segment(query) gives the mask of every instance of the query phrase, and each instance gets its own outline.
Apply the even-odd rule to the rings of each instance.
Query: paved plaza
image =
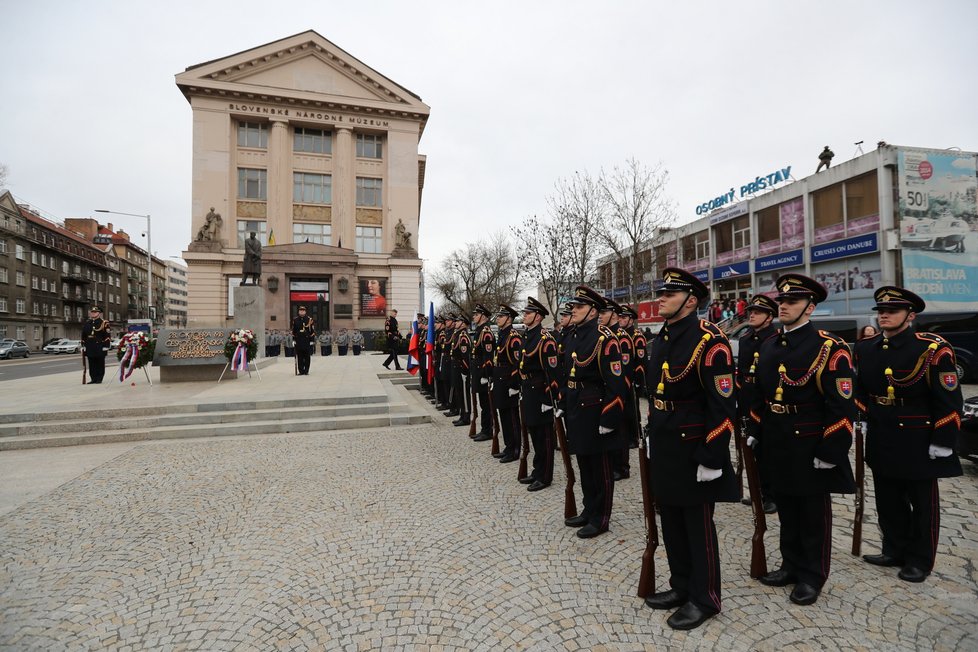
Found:
[[[835,497],[833,573],[816,605],[802,608],[787,601],[788,590],[765,587],[747,577],[752,525],[748,507],[726,503],[717,507],[723,579],[723,613],[693,632],[674,632],[664,625],[668,612],[651,612],[635,594],[644,536],[638,475],[617,485],[610,533],[585,542],[563,525],[563,475],[559,462],[554,487],[531,495],[515,480],[516,464],[501,465],[490,458],[488,444],[475,444],[440,415],[434,424],[388,429],[133,443],[0,452],[0,479],[7,507],[0,515],[0,649],[227,650],[275,649],[566,650],[714,649],[723,650],[978,650],[978,466],[965,461],[966,476],[941,482],[943,506],[941,542],[936,572],[923,584],[902,583],[894,570],[872,567],[850,555],[852,497]],[[870,491],[862,552],[878,552],[879,538]],[[777,517],[769,517],[767,542],[769,568],[777,568]],[[268,373],[264,392],[287,392],[299,379]],[[667,565],[662,546],[656,555],[657,589],[666,589]],[[44,490],[17,494],[9,485],[36,483]],[[369,371],[379,359],[367,357],[357,363]]]

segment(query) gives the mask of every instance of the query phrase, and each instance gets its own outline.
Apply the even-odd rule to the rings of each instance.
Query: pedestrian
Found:
[[[617,338],[613,332],[598,324],[598,314],[606,307],[606,300],[592,288],[582,285],[576,287],[574,296],[570,301],[572,330],[563,338],[564,352],[559,377],[567,381],[559,401],[561,413],[567,412],[565,420],[568,450],[577,457],[584,506],[580,515],[565,519],[565,525],[578,528],[577,537],[592,538],[608,531],[613,505],[614,486],[611,453],[621,450],[627,439],[623,429],[625,384]]]
[[[293,320],[291,326],[291,334],[294,341],[294,348],[298,375],[308,375],[314,346],[316,333],[314,321],[307,313],[305,306],[299,305],[297,315]]]
[[[390,369],[390,365],[393,360],[396,370],[401,370],[398,358],[397,348],[401,335],[398,329],[397,314],[397,309],[391,311],[390,316],[386,319],[384,327],[386,342],[389,353],[388,357],[383,364],[386,369]]]
[[[496,455],[501,463],[509,463],[519,459],[521,447],[520,426],[518,407],[520,380],[518,372],[519,358],[522,347],[521,336],[511,327],[518,311],[505,304],[501,304],[496,315],[496,322],[498,329],[492,364],[493,378],[491,388],[493,405],[497,412],[505,448]]]
[[[875,291],[874,298],[882,333],[856,343],[857,383],[857,405],[867,424],[866,461],[873,473],[878,524],[882,534],[882,554],[862,556],[867,563],[885,567],[900,566],[898,577],[906,582],[923,582],[933,569],[940,528],[938,479],[963,475],[955,449],[960,432],[963,403],[953,348],[939,336],[915,331],[914,318],[925,310],[925,301],[907,289],[885,285]]]
[[[90,380],[90,384],[101,384],[104,377],[105,369],[105,360],[111,340],[110,327],[109,323],[102,318],[102,312],[99,306],[91,306],[89,313],[89,317],[82,326],[82,343],[83,353],[87,362]]]
[[[794,585],[789,599],[797,605],[811,605],[817,600],[829,574],[831,561],[832,493],[854,493],[855,485],[848,452],[852,444],[856,411],[853,399],[853,373],[849,348],[841,338],[815,328],[809,319],[817,304],[828,298],[825,287],[809,277],[798,274],[786,274],[777,279],[780,330],[762,343],[756,366],[756,388],[750,415],[748,445],[760,446],[762,473],[768,473],[779,513],[782,567],[759,578],[764,585],[780,587]]]
[[[545,306],[531,295],[523,309],[523,323],[526,328],[523,336],[519,367],[519,373],[521,381],[520,396],[523,424],[526,428],[533,448],[532,469],[520,482],[528,485],[528,491],[535,492],[550,486],[553,478],[554,453],[556,448],[554,426],[553,397],[557,389],[557,374],[558,358],[557,343],[553,336],[542,328],[543,319],[550,314]]]
[[[646,598],[646,605],[654,609],[678,609],[666,620],[671,629],[693,630],[722,609],[719,545],[714,518],[715,503],[737,501],[735,475],[730,461],[729,440],[734,433],[735,403],[732,353],[724,333],[711,322],[697,318],[698,307],[708,299],[709,290],[695,275],[678,268],[663,269],[663,284],[659,292],[659,314],[666,320],[661,330],[648,346],[649,423],[646,432],[651,488],[660,515],[662,534],[670,569],[670,589]]]
[[[480,429],[474,437],[474,441],[490,441],[492,437],[492,414],[490,409],[489,394],[489,386],[492,376],[492,362],[495,349],[495,343],[489,320],[492,314],[490,310],[479,302],[474,308],[473,321],[475,332],[472,343],[472,360],[471,381],[476,389],[480,411]]]
[[[751,299],[746,311],[747,315],[748,331],[739,339],[737,367],[737,409],[738,425],[744,430],[750,417],[750,411],[754,398],[756,367],[761,344],[775,334],[773,319],[778,310],[777,303],[766,295],[758,294]],[[760,464],[759,471],[761,484],[762,506],[765,513],[770,514],[778,511],[771,487],[769,474],[764,466]],[[741,501],[747,505],[751,504],[750,498],[746,497]],[[756,450],[755,455],[759,462],[762,453]]]
[[[871,324],[867,324],[861,328],[858,336],[857,341],[871,338],[878,334],[879,331]]]

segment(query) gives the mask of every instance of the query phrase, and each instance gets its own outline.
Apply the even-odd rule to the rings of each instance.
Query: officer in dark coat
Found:
[[[712,323],[698,318],[697,311],[709,298],[709,290],[696,276],[679,268],[665,268],[659,295],[659,313],[666,321],[657,336],[649,342],[647,372],[650,405],[646,450],[649,457],[651,487],[660,513],[662,533],[670,568],[670,590],[648,597],[645,604],[654,609],[680,608],[667,619],[668,626],[679,630],[694,629],[721,610],[720,554],[714,519],[715,502],[737,500],[734,470],[730,462],[729,441],[734,432],[735,406],[733,356],[724,333]]]
[[[933,569],[939,537],[940,515],[937,478],[961,476],[962,469],[955,451],[961,424],[962,396],[952,347],[939,336],[915,331],[912,320],[925,309],[925,302],[917,295],[903,288],[885,285],[874,293],[882,333],[856,343],[857,404],[867,423],[866,460],[873,472],[879,526],[882,533],[882,555],[863,555],[866,562],[881,566],[903,566],[897,577],[908,582],[922,582]]]
[[[469,334],[470,318],[464,313],[460,313],[456,323],[458,328],[453,343],[451,351],[453,369],[452,374],[454,411],[458,411],[458,418],[451,423],[456,426],[467,426],[470,422],[470,370],[471,340]]]
[[[447,411],[443,414],[448,417],[458,417],[461,413],[458,403],[460,399],[456,381],[457,365],[454,355],[457,339],[462,326],[457,314],[451,313],[446,318],[446,339],[444,343],[445,350],[442,360],[442,372],[448,392],[447,397]]]
[[[737,370],[737,410],[738,424],[745,428],[748,421],[754,393],[756,366],[761,344],[775,333],[772,323],[778,309],[777,303],[766,295],[753,296],[747,306],[747,322],[751,328],[739,339]],[[764,513],[771,514],[777,511],[766,468],[761,466],[759,470]],[[742,503],[750,505],[750,497],[745,497]],[[760,452],[755,450],[755,456],[760,460]]]
[[[306,306],[298,306],[298,314],[293,320],[291,326],[291,332],[293,336],[298,375],[308,375],[310,366],[311,356],[314,350],[316,334],[314,320],[306,314]]]
[[[497,455],[500,463],[509,463],[519,459],[521,445],[519,412],[518,408],[520,381],[518,370],[522,341],[520,336],[512,327],[513,319],[519,314],[507,304],[501,304],[496,316],[498,331],[494,351],[492,368],[493,378],[491,388],[494,407],[497,411],[504,442],[504,449]]]
[[[523,322],[526,328],[523,338],[519,367],[521,383],[520,396],[523,422],[533,446],[532,470],[521,482],[528,485],[528,491],[535,492],[550,486],[553,476],[555,441],[552,391],[556,394],[558,358],[557,344],[552,335],[541,327],[543,320],[550,312],[535,297],[527,297],[527,305],[523,309]]]
[[[389,354],[383,365],[388,370],[393,360],[396,370],[401,370],[399,362],[397,350],[401,335],[399,329],[397,318],[397,310],[392,310],[389,317],[385,321],[384,327],[387,347]]]
[[[583,285],[576,288],[574,297],[569,301],[572,328],[563,339],[564,348],[560,378],[565,379],[564,390],[559,402],[561,412],[565,412],[566,433],[569,452],[576,455],[579,468],[584,507],[580,515],[565,519],[566,526],[580,528],[576,535],[581,538],[590,538],[608,531],[613,504],[614,488],[611,453],[619,451],[628,441],[623,425],[626,387],[617,337],[612,331],[598,324],[598,313],[607,306],[605,299],[593,289]]]
[[[645,357],[647,343],[644,334],[634,328],[634,319],[637,319],[637,314],[632,308],[615,303],[615,319],[611,330],[615,331],[619,339],[622,364],[627,386],[624,424],[627,428],[627,444],[613,459],[613,476],[615,481],[630,478],[630,450],[637,447],[639,432],[641,425],[636,408],[636,403],[639,390],[644,387]]]
[[[495,350],[495,342],[489,321],[492,314],[488,308],[481,303],[476,305],[474,309],[473,322],[475,330],[472,340],[472,382],[475,388],[479,403],[481,428],[474,438],[474,441],[490,441],[492,437],[492,417],[489,401],[489,385],[492,378],[492,362]]]
[[[101,317],[102,313],[100,307],[94,306],[90,308],[89,317],[82,326],[82,344],[85,357],[86,356],[91,384],[100,384],[104,377],[106,356],[111,340],[110,327],[108,322]]]
[[[436,333],[433,353],[434,361],[434,377],[436,396],[437,400],[436,409],[440,410],[447,409],[449,400],[448,389],[445,382],[445,368],[446,346],[449,330],[446,323],[446,317],[440,315],[436,317]]]
[[[753,446],[760,442],[761,462],[770,478],[779,513],[782,568],[759,578],[761,582],[770,586],[795,585],[789,599],[796,604],[807,605],[815,602],[829,574],[831,558],[831,493],[854,493],[855,485],[848,455],[853,439],[853,423],[857,413],[853,399],[853,373],[849,348],[844,341],[828,332],[817,330],[809,319],[817,303],[826,300],[827,291],[821,284],[801,274],[787,274],[777,280],[779,315],[783,328],[762,343],[756,366],[756,388],[750,416],[748,444]]]

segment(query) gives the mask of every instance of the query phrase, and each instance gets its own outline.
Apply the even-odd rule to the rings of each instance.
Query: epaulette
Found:
[[[714,337],[721,337],[726,340],[726,334],[718,327],[713,323],[709,321],[701,319],[699,321],[701,330],[708,333]]]
[[[598,325],[598,332],[602,335],[606,337],[617,337],[614,332],[610,330],[607,326]]]
[[[931,343],[944,344],[948,344],[947,340],[936,334],[928,332],[915,332],[915,336],[919,339]]]
[[[837,345],[848,346],[845,341],[845,340],[832,333],[828,331],[819,329],[818,332],[821,337],[825,340],[830,341]]]

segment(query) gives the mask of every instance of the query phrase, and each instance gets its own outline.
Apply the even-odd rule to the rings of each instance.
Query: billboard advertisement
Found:
[[[904,285],[927,301],[928,310],[951,311],[973,306],[978,290],[978,182],[976,175],[978,155],[959,151],[939,150],[900,149],[898,155],[898,176],[900,231]]]
[[[387,280],[379,278],[360,278],[359,283],[360,305],[360,317],[385,317],[387,313],[386,288]]]

